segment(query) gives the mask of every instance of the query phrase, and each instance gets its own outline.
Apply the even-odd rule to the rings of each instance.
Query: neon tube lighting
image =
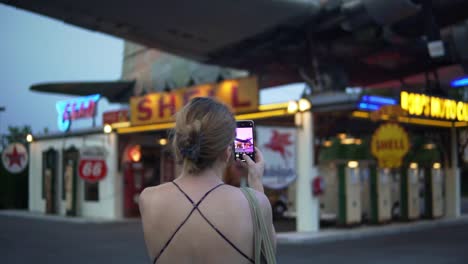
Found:
[[[391,98],[375,96],[373,96],[366,95],[362,97],[362,101],[370,103],[385,105],[396,105],[397,103],[395,99]]]
[[[366,110],[378,110],[379,108],[379,106],[378,105],[370,104],[362,102],[360,103],[359,104],[359,109]]]
[[[459,87],[468,86],[468,77],[464,77],[464,78],[457,79],[453,81],[452,80],[451,86],[454,87]]]

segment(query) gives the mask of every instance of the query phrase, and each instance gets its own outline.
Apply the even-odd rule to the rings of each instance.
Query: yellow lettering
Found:
[[[408,97],[408,110],[410,114],[414,115],[415,111],[414,107],[415,101],[415,95],[411,93],[410,93]]]
[[[450,118],[451,120],[455,120],[457,117],[457,106],[456,101],[452,100],[447,100],[449,101],[450,109],[449,108]]]
[[[404,91],[402,91],[400,95],[400,104],[402,109],[407,110],[408,110],[408,93]]]
[[[431,109],[430,98],[429,96],[424,96],[424,103],[423,101],[424,107],[424,115],[426,116],[430,116]]]
[[[415,98],[414,107],[415,107],[414,111],[415,115],[421,115],[423,111],[423,102],[424,96],[422,95],[417,94],[416,96],[415,94]]]
[[[458,102],[457,107],[457,120],[459,121],[463,121],[464,119],[464,106],[463,102]]]
[[[464,115],[464,121],[468,121],[468,104],[464,104],[464,112],[463,117]]]
[[[431,97],[431,117],[436,118],[434,117],[439,117],[440,109],[440,105],[438,99],[434,97]]]

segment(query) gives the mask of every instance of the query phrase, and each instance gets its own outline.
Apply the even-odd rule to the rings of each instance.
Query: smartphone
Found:
[[[242,154],[248,155],[251,159],[255,161],[255,157],[254,134],[254,122],[251,120],[244,120],[240,121],[237,121],[236,134],[234,141],[234,156],[236,160],[246,161],[242,158]]]

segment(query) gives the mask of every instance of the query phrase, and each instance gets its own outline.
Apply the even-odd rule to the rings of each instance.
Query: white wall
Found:
[[[58,210],[60,215],[65,215],[65,202],[62,198],[62,168],[63,150],[67,149],[73,146],[80,150],[83,146],[97,146],[104,147],[108,153],[106,160],[108,168],[107,176],[99,182],[99,201],[84,201],[84,181],[78,177],[77,184],[77,212],[78,216],[115,219],[123,217],[123,184],[122,175],[118,170],[118,135],[113,133],[108,135],[102,134],[94,134],[82,136],[41,140],[31,143],[30,148],[29,187],[29,210],[45,213],[45,201],[42,197],[42,152],[52,148],[58,151],[58,160],[56,184],[56,192],[58,204]]]

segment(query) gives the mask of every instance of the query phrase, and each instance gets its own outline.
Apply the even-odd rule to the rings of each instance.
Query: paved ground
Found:
[[[0,263],[70,263],[109,263],[118,264],[123,263],[150,263],[146,256],[140,223],[134,221],[123,223],[86,223],[40,220],[32,218],[16,217],[0,215]],[[363,238],[356,240],[339,241],[308,244],[280,245],[278,249],[278,257],[279,263],[360,263],[449,263],[468,263],[468,220],[453,225],[426,229],[410,233]]]
[[[443,264],[468,263],[468,224],[462,224],[449,227],[442,227],[421,231],[403,234],[383,236],[356,240],[340,241],[309,245],[283,245],[278,249],[279,263],[323,263],[334,264],[351,263],[368,264],[380,263],[384,264],[388,263],[411,264],[417,263],[432,264],[438,263]]]

